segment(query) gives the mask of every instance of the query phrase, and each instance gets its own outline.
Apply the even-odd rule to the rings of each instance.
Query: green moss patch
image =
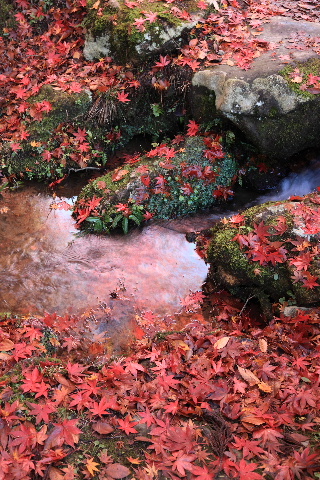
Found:
[[[314,98],[315,94],[312,91],[312,85],[307,85],[309,79],[309,75],[320,76],[320,59],[314,58],[302,63],[297,63],[294,65],[289,65],[282,69],[279,73],[288,83],[291,89],[298,95],[302,96],[306,98]],[[303,89],[306,84],[308,90]]]
[[[14,8],[13,2],[5,0],[0,0],[0,35],[5,35],[9,29],[13,28],[16,26],[16,22],[14,16],[15,11]]]

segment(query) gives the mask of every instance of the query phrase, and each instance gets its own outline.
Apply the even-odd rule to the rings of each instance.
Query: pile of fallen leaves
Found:
[[[142,480],[161,479],[213,480],[217,478],[256,480],[263,479],[286,480],[319,478],[320,452],[318,448],[320,433],[320,386],[320,343],[319,310],[293,310],[290,317],[283,311],[266,326],[245,317],[243,310],[222,299],[227,297],[218,292],[220,315],[212,316],[206,321],[190,307],[189,316],[190,323],[180,332],[161,332],[152,339],[146,337],[133,341],[129,357],[112,357],[104,352],[101,343],[98,357],[89,353],[97,351],[77,329],[77,318],[47,315],[43,318],[5,318],[1,321],[0,340],[1,373],[0,414],[0,480],[48,479],[52,480],[134,478]]]
[[[52,7],[52,2],[33,0],[14,0],[16,28],[5,28],[0,40],[0,52],[2,60],[0,68],[0,104],[2,111],[0,122],[1,142],[6,143],[13,156],[29,144],[36,149],[40,149],[45,163],[52,158],[61,159],[61,150],[73,147],[74,160],[82,167],[87,164],[89,154],[93,155],[94,145],[87,142],[73,144],[75,131],[71,121],[64,128],[64,135],[61,139],[61,125],[53,132],[50,141],[40,141],[30,138],[30,126],[41,120],[54,108],[49,100],[35,102],[31,99],[40,92],[43,86],[50,85],[55,90],[72,94],[91,90],[94,102],[107,93],[115,104],[127,104],[136,95],[140,87],[139,75],[132,65],[117,65],[111,57],[105,57],[93,62],[86,61],[82,51],[86,32],[82,21],[91,10],[98,11],[108,2],[97,1],[93,5],[85,0],[62,0]],[[290,10],[285,2],[253,1],[222,0],[211,2],[201,0],[196,4],[199,10],[198,23],[190,33],[189,40],[180,50],[170,55],[160,56],[160,61],[154,63],[146,81],[164,95],[170,86],[170,69],[177,66],[192,71],[219,63],[239,66],[244,69],[250,68],[253,60],[265,50],[276,49],[278,45],[258,40],[264,24],[276,15],[292,15],[303,10],[303,20],[314,18],[312,7],[317,8],[314,2],[290,2]],[[181,1],[161,0],[162,6],[166,7],[171,14],[184,21],[193,19],[192,13],[186,11]],[[154,21],[156,17],[142,9],[142,20],[138,17],[132,28],[141,29],[139,21]],[[141,1],[125,2],[123,8],[138,8]],[[112,142],[119,139],[111,130],[108,139]],[[319,47],[316,42],[313,46],[317,52]]]

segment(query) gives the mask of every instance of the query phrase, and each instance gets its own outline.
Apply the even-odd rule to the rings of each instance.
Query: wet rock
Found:
[[[223,150],[216,137],[205,137],[197,136],[188,138],[178,147],[168,146],[164,144],[157,147],[141,158],[138,162],[130,163],[102,177],[97,178],[82,190],[75,208],[75,213],[79,222],[84,228],[98,232],[111,230],[119,226],[125,233],[132,225],[139,225],[151,216],[162,219],[168,219],[190,214],[210,208],[219,199],[225,200],[234,193],[229,189],[236,180],[237,165],[234,159]]]
[[[295,201],[269,202],[246,210],[239,216],[231,217],[228,221],[221,222],[212,229],[212,239],[207,254],[207,261],[211,264],[209,277],[222,285],[241,298],[257,297],[262,303],[277,302],[281,297],[294,299],[297,305],[308,306],[320,303],[320,262],[319,251],[320,229],[318,218],[320,211],[318,204],[320,197],[319,193],[313,193]]]
[[[212,106],[214,105],[215,113],[233,122],[261,152],[273,158],[284,159],[308,147],[320,145],[320,96],[309,91],[300,91],[300,84],[308,79],[308,73],[319,75],[320,69],[319,49],[315,47],[320,34],[320,23],[297,21],[284,17],[275,17],[267,24],[259,37],[262,41],[277,44],[277,50],[264,52],[254,60],[251,69],[245,71],[235,66],[221,65],[195,73],[192,81],[194,101],[193,108],[195,117],[199,120],[206,121],[212,119]],[[297,68],[303,77],[300,83],[294,81],[292,72]],[[301,41],[301,49],[297,49],[296,41],[297,36]],[[210,104],[210,108],[206,107],[206,103]],[[285,63],[281,58],[286,58]]]

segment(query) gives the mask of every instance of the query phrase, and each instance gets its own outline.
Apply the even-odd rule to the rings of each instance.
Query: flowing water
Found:
[[[5,190],[0,201],[0,310],[19,314],[67,313],[81,314],[101,304],[111,305],[114,297],[121,297],[131,309],[136,308],[141,311],[152,311],[157,315],[171,314],[180,310],[182,300],[192,291],[200,290],[207,273],[207,265],[195,252],[193,244],[186,242],[185,232],[209,228],[222,214],[208,214],[166,222],[155,222],[141,230],[137,230],[128,235],[97,236],[93,235],[80,236],[70,211],[49,209],[54,199],[44,187],[32,185],[16,191]],[[270,200],[287,198],[291,195],[302,195],[311,191],[320,184],[320,172],[319,165],[299,174],[293,174],[283,181],[276,192],[255,199],[255,204]],[[64,187],[57,191],[61,198],[70,202],[77,192],[70,193]],[[125,316],[126,306],[118,315],[118,323]],[[236,212],[223,212],[223,217]]]

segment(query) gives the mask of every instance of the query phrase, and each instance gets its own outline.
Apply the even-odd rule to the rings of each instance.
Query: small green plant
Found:
[[[158,117],[164,114],[164,112],[163,108],[160,104],[154,103],[155,104],[151,104],[151,106],[152,112],[155,117]]]
[[[9,182],[7,182],[3,183],[0,187],[0,192],[4,191],[9,185]]]
[[[124,234],[128,233],[130,225],[134,224],[139,226],[147,219],[152,217],[152,215],[146,211],[144,206],[138,204],[131,200],[126,204],[121,203],[115,206],[115,209],[102,217],[89,217],[85,220],[90,223],[93,228],[94,233],[98,233],[109,232],[118,228],[122,228]]]

